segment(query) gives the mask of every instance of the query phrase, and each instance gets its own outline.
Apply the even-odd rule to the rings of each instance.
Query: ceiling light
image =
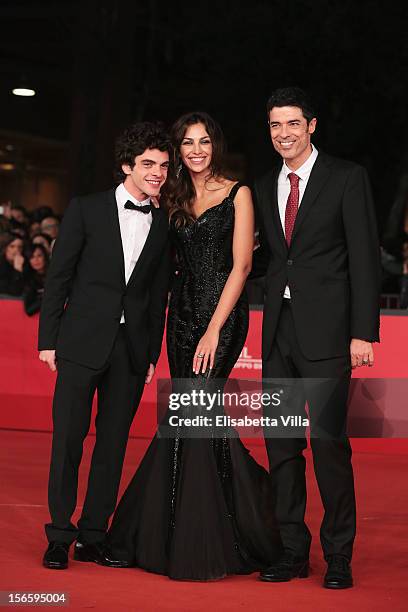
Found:
[[[36,93],[34,89],[23,87],[17,87],[19,88],[14,88],[12,91],[13,94],[17,96],[30,97],[34,96]]]
[[[21,74],[16,85],[18,85],[14,88],[12,90],[13,95],[25,97],[31,97],[35,95],[36,91],[31,87],[31,83],[27,80],[26,76]]]

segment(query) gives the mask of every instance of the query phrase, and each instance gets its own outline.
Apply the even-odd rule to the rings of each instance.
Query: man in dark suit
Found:
[[[374,364],[372,343],[379,340],[379,247],[371,193],[366,171],[356,164],[331,157],[316,149],[310,141],[316,126],[316,118],[306,94],[298,88],[285,88],[274,92],[267,103],[268,119],[273,146],[284,162],[257,182],[255,190],[260,231],[260,248],[256,251],[254,261],[255,275],[266,274],[262,345],[263,379],[283,378],[322,379],[321,387],[305,384],[302,388],[305,393],[293,400],[293,414],[305,414],[305,400],[308,404],[314,468],[324,508],[320,536],[325,559],[329,563],[323,586],[329,588],[346,588],[353,585],[350,564],[355,533],[355,500],[350,446],[346,433],[347,398],[352,367]],[[298,436],[265,437],[276,504],[275,510],[284,546],[284,554],[278,563],[261,573],[261,580],[275,582],[308,576],[311,535],[304,521],[306,494],[304,449],[306,441],[303,433]]]
[[[53,438],[49,485],[49,503],[51,522],[45,526],[49,546],[42,561],[46,568],[61,569],[68,567],[68,547],[76,539],[74,559],[120,566],[120,561],[112,561],[104,542],[108,521],[115,507],[129,430],[145,384],[150,382],[161,350],[170,267],[167,214],[151,204],[150,198],[158,195],[167,177],[169,161],[169,141],[160,124],[146,122],[132,125],[119,137],[116,147],[116,168],[120,184],[116,189],[73,199],[65,213],[48,272],[40,317],[39,340],[40,359],[58,372],[53,403]],[[96,421],[96,438],[83,510],[77,528],[70,521],[76,506],[78,471],[81,460],[83,442],[89,430],[92,402],[96,389],[98,393],[98,411]]]

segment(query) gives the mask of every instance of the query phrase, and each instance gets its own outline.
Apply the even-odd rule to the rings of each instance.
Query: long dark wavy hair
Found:
[[[204,125],[212,143],[212,156],[207,179],[224,176],[224,158],[226,150],[226,145],[223,133],[217,122],[205,112],[197,111],[182,115],[173,125],[170,131],[170,136],[172,147],[173,162],[170,166],[168,178],[164,188],[163,198],[169,214],[169,219],[175,218],[176,226],[181,226],[194,219],[191,208],[196,195],[195,189],[187,168],[182,164],[180,153],[180,147],[188,127],[200,123]]]

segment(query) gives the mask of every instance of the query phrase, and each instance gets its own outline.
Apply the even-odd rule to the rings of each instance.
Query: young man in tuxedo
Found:
[[[129,430],[146,383],[151,381],[160,352],[164,326],[170,265],[167,214],[151,204],[150,198],[158,195],[167,177],[169,161],[169,141],[160,124],[146,122],[133,125],[124,131],[116,143],[116,169],[120,184],[116,189],[73,199],[65,213],[48,272],[40,317],[38,355],[57,375],[53,404],[53,437],[49,484],[49,505],[51,520],[45,527],[49,545],[43,559],[44,567],[64,570],[68,565],[69,546],[76,540],[74,559],[118,566],[120,562],[111,560],[104,540],[109,518],[115,507]],[[77,484],[83,444],[90,425],[92,401],[98,391],[98,410],[96,420],[96,436],[84,505],[77,528],[70,522],[77,503]]]
[[[352,587],[351,561],[356,518],[351,449],[346,433],[347,398],[352,367],[373,364],[373,342],[379,341],[379,250],[376,223],[369,183],[365,169],[356,164],[331,157],[313,147],[311,137],[316,127],[316,117],[306,94],[298,88],[286,88],[275,91],[268,101],[267,110],[272,143],[283,162],[256,183],[257,212],[260,228],[260,246],[254,257],[255,275],[266,274],[262,340],[263,379],[283,378],[322,379],[334,383],[329,394],[311,392],[297,398],[292,408],[305,416],[305,401],[308,401],[314,468],[324,508],[324,516],[320,533],[324,556],[328,566],[324,581],[324,587],[336,589]],[[311,535],[304,521],[306,500],[305,463],[303,451],[306,447],[306,440],[302,431],[300,437],[265,437],[274,492],[276,518],[280,526],[284,552],[279,562],[261,573],[261,580],[273,582],[286,581],[294,577],[308,575]]]

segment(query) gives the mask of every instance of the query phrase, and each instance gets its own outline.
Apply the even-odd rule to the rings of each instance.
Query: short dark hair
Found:
[[[46,215],[41,221],[40,223],[46,219],[53,219],[57,221],[60,221],[60,218],[54,213],[53,213]]]
[[[54,214],[53,209],[49,206],[43,205],[31,212],[31,222],[41,222],[43,218],[47,217],[55,215]]]
[[[316,117],[316,113],[309,95],[305,91],[298,87],[286,87],[284,88],[280,88],[273,91],[267,102],[267,111],[268,115],[273,107],[294,106],[300,108],[304,117],[308,123],[314,118]]]
[[[31,237],[31,241],[35,238],[39,236],[43,238],[47,241],[50,246],[53,240],[50,235],[41,232],[37,232],[32,236]]]
[[[115,150],[115,177],[118,182],[122,182],[126,178],[126,174],[122,171],[122,165],[128,165],[133,168],[135,161],[135,157],[142,154],[147,149],[157,149],[161,151],[170,151],[170,140],[162,122],[138,122],[126,128],[119,136],[116,141]]]
[[[12,205],[11,208],[13,210],[18,210],[22,212],[27,216],[28,216],[28,213],[25,207],[21,205]]]

